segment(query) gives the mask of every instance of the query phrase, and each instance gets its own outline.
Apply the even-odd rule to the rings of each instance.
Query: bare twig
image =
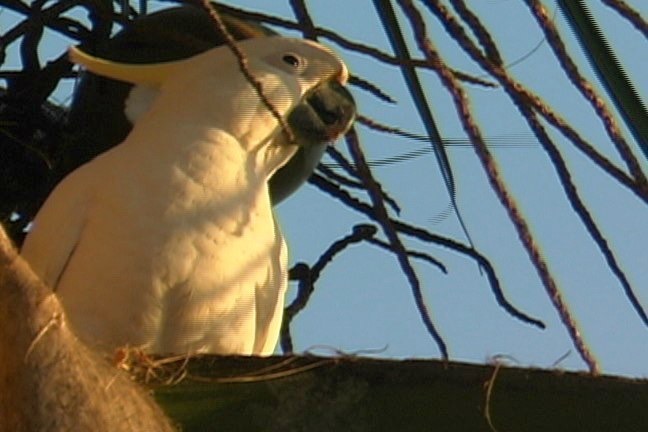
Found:
[[[437,73],[452,96],[463,126],[473,142],[475,150],[487,174],[490,183],[498,198],[506,210],[530,259],[534,266],[551,300],[581,357],[592,373],[597,374],[600,370],[599,365],[587,346],[553,276],[527,223],[500,175],[496,163],[485,144],[469,109],[465,93],[453,77],[444,67],[444,62],[438,55],[426,34],[424,22],[419,12],[409,0],[399,0],[413,27],[420,49],[428,56],[430,63],[438,66]],[[459,40],[459,42],[466,51],[470,47],[470,54],[480,59],[480,65],[497,77],[523,113],[530,112],[529,108],[524,104],[504,76],[506,72],[501,68],[494,66],[483,57],[477,48],[463,33],[460,27],[444,6],[437,1],[429,0],[425,4]],[[462,35],[459,39],[459,31]]]
[[[434,138],[430,141],[445,185],[448,193],[450,205],[469,244],[474,247],[468,228],[464,221],[458,205],[456,196],[457,192],[452,168],[446,151],[442,143],[441,137],[429,104],[424,92],[416,70],[412,66],[404,65],[400,69],[406,83],[417,111],[428,135]],[[407,63],[411,56],[390,1],[374,0],[374,6],[377,11],[389,40],[398,58]]]
[[[446,267],[442,262],[428,254],[416,251],[407,250],[407,254],[412,257],[420,259],[428,263],[437,268],[445,274],[449,273]],[[390,244],[381,240],[375,238],[366,239],[368,243],[375,245],[385,250],[392,252],[392,248]]]
[[[507,313],[525,323],[544,329],[545,325],[542,321],[532,317],[516,308],[507,300],[497,276],[492,265],[488,259],[472,248],[449,238],[434,234],[422,228],[414,226],[398,220],[391,219],[392,224],[398,232],[421,241],[438,245],[472,259],[482,268],[487,278],[490,287],[498,303]],[[374,209],[367,203],[363,202],[352,196],[346,191],[322,177],[316,174],[308,180],[322,191],[339,200],[349,207],[365,215],[372,220],[376,220]]]
[[[308,11],[306,4],[304,0],[288,0],[298,21],[301,25],[301,29],[303,34],[305,38],[312,40],[317,40],[317,34],[314,23]]]
[[[648,191],[648,181],[630,147],[622,135],[614,117],[608,108],[603,98],[597,94],[590,82],[581,74],[576,64],[567,52],[566,48],[553,23],[549,18],[543,5],[538,0],[527,0],[527,4],[543,31],[556,57],[570,80],[592,106],[601,120],[608,134],[636,181],[638,186]]]
[[[648,23],[646,19],[642,18],[638,11],[634,10],[629,6],[622,0],[601,0],[604,4],[615,10],[622,16],[634,25],[637,30],[639,30],[648,40]]]
[[[263,90],[262,83],[255,78],[248,68],[247,64],[248,62],[245,54],[241,51],[232,35],[230,34],[220,16],[219,12],[214,8],[209,0],[201,0],[201,4],[213,20],[216,28],[224,38],[225,42],[237,59],[240,69],[242,73],[248,81],[254,88],[262,102],[275,118],[286,136],[288,143],[295,143],[295,137],[290,127],[285,120],[266,96]]]
[[[357,87],[370,93],[379,99],[383,101],[391,104],[395,104],[396,102],[393,98],[377,86],[369,81],[355,75],[351,75],[349,79],[349,84],[353,85]]]
[[[372,225],[365,225],[357,225],[353,228],[352,233],[332,243],[322,255],[318,259],[315,264],[311,267],[303,263],[296,264],[290,271],[290,276],[291,280],[298,280],[297,295],[291,304],[285,308],[280,338],[280,344],[284,353],[288,354],[293,352],[293,345],[290,333],[290,325],[294,317],[305,308],[314,290],[314,285],[320,276],[325,267],[332,261],[334,257],[351,245],[367,240],[374,236],[376,232],[376,228]]]
[[[493,39],[477,15],[467,8],[464,2],[460,1],[456,2],[452,2],[452,5],[462,19],[466,22],[477,38],[488,59],[494,64],[498,66],[503,66],[504,63],[500,53]]]
[[[583,201],[580,197],[564,160],[533,112],[528,108],[532,106],[537,107],[545,104],[539,104],[537,98],[531,98],[528,91],[524,89],[501,69],[490,64],[467,39],[462,39],[462,45],[467,52],[487,70],[491,72],[503,86],[527,121],[550,158],[559,176],[562,185],[573,209],[581,219],[593,240],[600,250],[613,274],[618,278],[626,296],[644,324],[648,325],[648,315],[633,290],[626,275],[621,268],[606,240]],[[457,23],[453,24],[451,16],[443,14],[443,8],[439,8],[438,13],[445,21],[450,32],[458,32]],[[644,197],[648,195],[646,189],[629,178],[628,183],[635,185],[632,189]],[[453,2],[463,2],[463,0],[453,0]]]
[[[424,300],[420,282],[410,261],[405,248],[397,232],[391,222],[384,204],[382,191],[379,185],[374,179],[363,155],[354,129],[352,128],[346,135],[347,142],[349,150],[366,187],[375,212],[377,221],[381,226],[384,233],[392,247],[400,266],[408,281],[420,316],[428,332],[432,337],[437,345],[444,360],[449,358],[446,344],[432,321],[430,314]]]
[[[358,190],[365,190],[364,185],[362,182],[351,179],[336,173],[328,164],[320,163],[317,167],[318,171],[329,179],[347,187]],[[393,197],[386,193],[384,193],[384,198],[386,203],[398,214],[402,211],[401,207]]]
[[[411,59],[407,64],[400,60],[372,46],[348,39],[331,30],[316,26],[312,28],[313,36],[323,37],[337,44],[343,48],[366,55],[386,64],[399,66],[402,65],[410,65],[424,69],[431,69],[426,60],[422,59]],[[278,17],[262,13],[250,11],[226,5],[219,5],[220,9],[236,17],[249,19],[294,30],[303,30],[303,23],[295,22]],[[493,83],[472,75],[458,71],[452,70],[458,79],[477,85],[488,87],[496,87]]]

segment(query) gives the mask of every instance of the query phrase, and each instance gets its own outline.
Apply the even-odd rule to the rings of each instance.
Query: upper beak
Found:
[[[296,135],[300,144],[304,143],[331,142],[348,131],[356,117],[356,105],[351,93],[338,80],[330,80],[321,84],[306,94],[302,102],[289,114],[288,121]]]
[[[307,96],[306,101],[313,109],[317,114],[324,125],[324,130],[329,140],[334,140],[348,131],[355,119],[356,113],[356,107],[355,102],[350,92],[342,85],[337,81],[331,81],[326,85],[316,88],[311,94]]]

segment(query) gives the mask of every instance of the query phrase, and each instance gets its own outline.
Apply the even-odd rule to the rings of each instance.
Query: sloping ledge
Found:
[[[595,377],[585,374],[541,370],[416,360],[398,361],[361,358],[281,357],[259,358],[204,356],[185,361],[181,359],[149,372],[172,379],[186,374],[178,384],[154,386],[155,397],[167,413],[186,431],[488,431],[631,431],[648,430],[648,381],[605,376]],[[487,410],[494,429],[488,425]]]

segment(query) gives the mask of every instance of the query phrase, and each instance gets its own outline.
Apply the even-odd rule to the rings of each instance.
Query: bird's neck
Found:
[[[215,200],[228,200],[243,191],[250,197],[258,193],[267,194],[267,183],[272,174],[289,160],[297,150],[296,146],[273,144],[275,134],[279,133],[276,120],[266,107],[256,101],[258,96],[252,92],[248,83],[240,80],[229,86],[207,86],[216,90],[206,94],[188,83],[174,82],[163,88],[151,99],[149,107],[137,119],[133,129],[121,147],[132,159],[140,162],[141,175],[151,182],[170,182],[166,187],[177,189],[177,194],[189,194],[211,202]],[[279,98],[284,112],[292,102],[289,98]]]
[[[137,177],[134,182],[156,190],[165,190],[176,199],[176,204],[182,208],[195,204],[226,205],[233,203],[249,208],[269,200],[267,182],[274,172],[286,163],[296,152],[296,146],[274,145],[268,139],[249,148],[231,135],[219,129],[187,123],[175,123],[139,122],[119,150],[131,161],[129,170]]]

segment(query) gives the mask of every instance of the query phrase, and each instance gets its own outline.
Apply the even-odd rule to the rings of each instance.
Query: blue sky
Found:
[[[414,261],[424,284],[424,294],[438,329],[448,343],[451,359],[484,363],[501,354],[520,366],[550,367],[564,355],[557,367],[576,370],[584,367],[548,299],[508,219],[488,185],[480,164],[471,148],[449,149],[458,189],[458,202],[477,248],[492,260],[510,300],[524,311],[545,321],[549,329],[542,331],[514,320],[495,303],[487,282],[473,262],[441,248],[410,241],[407,245],[430,253],[449,266],[448,276],[426,264]],[[606,373],[648,376],[648,331],[633,311],[599,253],[568,204],[549,160],[538,146],[493,149],[508,184],[529,221],[584,336]],[[439,353],[416,312],[410,289],[394,257],[369,245],[357,245],[340,256],[325,272],[307,309],[294,321],[293,332],[297,351],[318,345],[348,352],[382,350],[377,356],[439,358]],[[644,304],[648,308],[648,261],[642,246],[648,240],[647,209],[627,192],[612,182],[566,143],[559,142],[580,189]],[[308,185],[278,209],[294,260],[313,262],[332,240],[348,232],[351,225],[365,220]],[[464,240],[455,217],[434,225],[429,221],[446,208],[448,199],[432,154],[415,160],[374,169],[374,173],[402,206],[402,219],[428,227],[432,232]],[[529,57],[510,69],[514,76],[538,93],[572,123],[590,142],[615,162],[619,162],[599,121],[570,85],[545,42]],[[352,72],[380,86],[399,103],[390,107],[359,91],[354,91],[361,112],[382,122],[418,133],[425,133],[397,69],[340,49]],[[543,38],[524,2],[502,1],[469,2],[493,32],[508,63],[528,54]],[[392,52],[370,2],[308,2],[314,21],[348,37]],[[521,136],[520,143],[534,143],[531,133],[502,91],[467,86],[481,127],[487,136]],[[614,28],[610,39],[641,95],[648,89],[648,58],[634,55],[648,43],[605,6],[588,1],[603,29]],[[432,73],[422,72],[421,76],[442,136],[455,138],[464,136],[447,93]],[[359,126],[364,149],[371,160],[394,155],[426,145],[369,131]],[[480,76],[480,72],[428,14],[428,28],[434,41],[452,66]],[[583,72],[597,84],[559,12],[555,18]],[[276,9],[267,8],[268,2],[249,1],[236,4],[292,16],[287,3],[273,2]],[[647,16],[648,5],[628,2]],[[420,57],[413,43],[410,50]],[[545,2],[554,11],[553,2]]]
[[[488,362],[497,356],[506,356],[513,365],[551,367],[574,369],[584,368],[501,206],[493,194],[475,154],[469,146],[448,149],[457,184],[457,201],[478,250],[491,259],[510,301],[525,312],[544,321],[548,327],[544,332],[513,319],[496,304],[487,281],[473,261],[433,245],[407,241],[409,247],[430,253],[448,266],[447,276],[422,261],[412,261],[422,281],[426,302],[454,361]],[[485,136],[514,138],[525,147],[493,147],[500,169],[529,222],[585,339],[607,373],[648,377],[648,333],[567,202],[549,160],[503,92],[466,85],[473,107]],[[307,308],[294,320],[292,330],[296,352],[312,350],[320,354],[351,353],[394,358],[439,358],[439,351],[421,323],[408,284],[393,256],[366,243],[349,248],[327,267]],[[539,48],[509,70],[517,79],[537,92],[586,137],[592,145],[621,165],[597,117],[567,81],[523,1],[481,0],[469,2],[493,33],[507,63],[529,54],[540,42]],[[613,183],[567,143],[557,140],[579,189],[627,274],[644,307],[648,309],[648,257],[644,245],[648,243],[648,209],[623,188]],[[291,253],[291,261],[313,263],[332,241],[349,233],[352,226],[367,219],[307,185],[277,210]],[[374,174],[402,207],[401,219],[441,235],[465,241],[456,219],[452,216],[439,223],[431,222],[449,203],[434,156],[430,155],[374,169]],[[396,105],[388,105],[357,89],[352,89],[361,113],[381,122],[423,135],[424,131],[399,71],[368,57],[341,49],[330,41],[322,40],[340,53],[353,73],[370,81],[398,100]],[[371,1],[321,0],[308,2],[315,23],[357,41],[392,52]],[[644,100],[648,87],[648,55],[648,41],[598,0],[589,5]],[[447,93],[432,72],[420,74],[442,136],[450,138],[465,137]],[[428,146],[422,143],[373,132],[359,125],[358,129],[367,158],[377,159]],[[447,61],[454,67],[476,75],[483,74],[460,50],[429,14],[425,14],[429,32]],[[237,0],[224,3],[293,18],[288,1]],[[583,73],[599,87],[559,12],[554,17]],[[44,58],[57,56],[69,42],[54,35],[43,54]],[[643,0],[626,1],[647,18],[648,4]],[[0,18],[2,27],[15,17],[4,13]],[[62,100],[70,88],[70,83],[56,94]],[[411,43],[410,50],[417,57],[423,57]],[[556,7],[553,1],[544,2],[552,12]],[[151,9],[169,4],[152,2]],[[344,150],[343,141],[335,145]]]

